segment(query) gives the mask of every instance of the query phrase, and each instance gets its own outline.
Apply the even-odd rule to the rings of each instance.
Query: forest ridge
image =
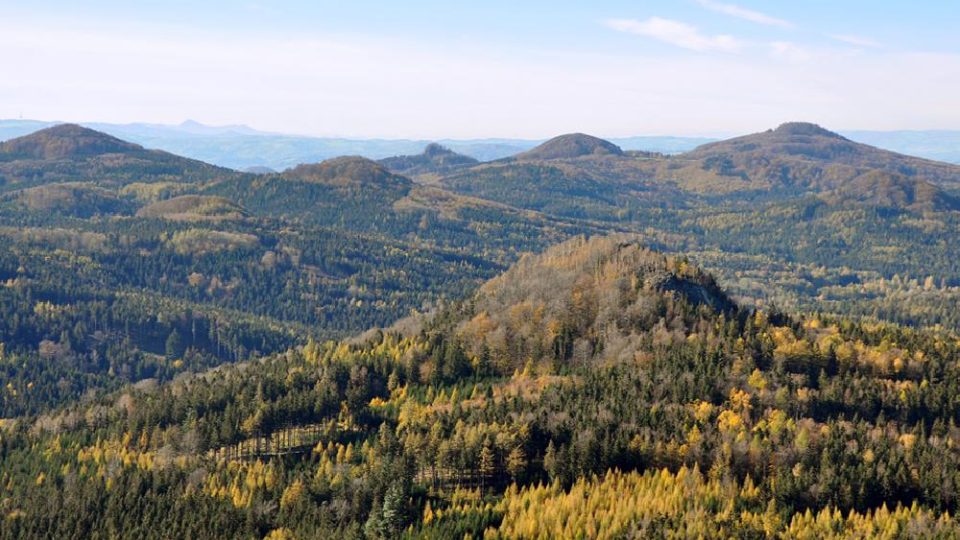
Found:
[[[241,172],[154,150],[74,124],[53,126],[0,144],[0,537],[409,538],[667,537],[740,538],[952,537],[958,535],[958,449],[960,290],[960,166],[879,150],[810,123],[789,122],[768,131],[706,144],[679,154],[634,150],[582,133],[563,135],[509,156],[482,161],[432,143],[422,153],[379,159],[345,156],[274,171]]]

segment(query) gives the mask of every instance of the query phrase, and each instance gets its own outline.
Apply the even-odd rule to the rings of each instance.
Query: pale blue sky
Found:
[[[260,129],[307,134],[377,137],[543,137],[574,130],[609,136],[649,134],[726,134],[765,129],[787,120],[811,120],[835,129],[960,129],[960,36],[960,2],[825,1],[780,2],[702,0],[561,2],[529,1],[439,2],[435,1],[347,2],[48,1],[0,2],[0,116],[83,121],[178,123],[187,117],[211,124],[244,123]]]

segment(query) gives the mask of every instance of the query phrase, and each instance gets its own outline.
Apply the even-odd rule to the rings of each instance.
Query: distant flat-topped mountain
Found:
[[[409,179],[391,172],[377,162],[358,156],[346,156],[326,160],[320,163],[299,165],[282,173],[286,177],[338,186],[359,186],[363,185],[396,187],[401,186],[407,186],[413,183]]]
[[[57,183],[90,182],[100,186],[115,187],[135,183],[178,182],[195,183],[231,175],[236,173],[206,163],[143,147],[94,130],[73,124],[61,124],[0,143],[0,191]]]
[[[613,155],[618,156],[623,154],[622,149],[614,144],[602,139],[581,133],[574,133],[559,136],[551,139],[539,145],[532,149],[514,156],[518,160],[540,160],[569,159],[587,156],[598,156]]]
[[[797,122],[789,122],[767,131],[705,144],[682,155],[687,158],[700,159],[733,153],[757,156],[772,153],[801,157],[822,161],[849,158],[862,154],[867,150],[876,150],[871,147],[853,142],[838,134],[811,123]]]
[[[787,187],[799,190],[825,191],[838,188],[872,170],[879,170],[908,177],[919,177],[940,186],[960,186],[960,166],[903,155],[855,142],[814,124],[798,122],[790,122],[768,131],[703,145],[692,151],[681,155],[668,166],[659,170],[657,175],[662,179],[673,179],[692,189],[705,192],[717,191],[764,190]]]
[[[430,143],[421,154],[409,156],[398,156],[384,159],[377,161],[392,172],[409,176],[444,173],[479,163],[477,159],[455,152],[437,143]]]

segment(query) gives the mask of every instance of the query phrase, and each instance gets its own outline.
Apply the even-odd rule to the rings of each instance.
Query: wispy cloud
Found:
[[[707,35],[702,33],[695,27],[684,22],[657,17],[651,17],[642,21],[631,19],[613,19],[606,21],[608,27],[618,31],[641,35],[662,41],[686,49],[703,52],[708,51],[737,52],[743,44],[734,37],[727,35]]]
[[[856,35],[842,34],[831,34],[829,37],[835,40],[852,45],[860,47],[877,48],[881,47],[880,43],[872,39]]]
[[[740,54],[695,54],[667,55],[627,48],[615,52],[511,47],[508,55],[484,42],[444,46],[387,35],[281,32],[221,33],[218,26],[187,28],[140,20],[60,20],[44,14],[35,18],[0,17],[0,69],[17,77],[0,77],[0,118],[18,115],[74,121],[177,123],[188,117],[210,124],[246,123],[267,131],[332,136],[430,139],[500,137],[544,138],[560,133],[579,131],[615,136],[743,131],[775,126],[786,118],[814,118],[828,126],[864,129],[954,129],[960,126],[960,107],[956,107],[960,78],[960,54],[905,54],[889,43],[872,54],[853,54],[850,46],[824,46],[792,38],[813,56],[806,62],[792,62],[777,55],[769,40],[740,41]],[[570,107],[570,103],[590,103],[591,107]],[[779,54],[789,54],[789,46],[779,46]],[[923,99],[917,99],[917,88],[923,88]]]
[[[733,4],[724,3],[711,0],[698,0],[700,5],[709,10],[724,14],[759,24],[784,28],[790,28],[794,25],[786,20],[778,18],[756,11]]]
[[[769,43],[771,56],[784,59],[793,62],[802,62],[810,60],[813,56],[809,50],[795,43],[786,41],[777,41]]]

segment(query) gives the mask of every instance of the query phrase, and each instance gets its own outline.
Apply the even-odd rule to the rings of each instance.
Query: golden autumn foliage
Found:
[[[697,468],[689,469],[684,467],[673,473],[666,470],[626,473],[611,471],[600,477],[580,478],[566,491],[558,483],[523,487],[511,486],[494,509],[504,515],[500,526],[485,530],[486,539],[524,538],[528,539],[567,538],[597,539],[662,537],[669,538],[713,538],[772,537],[788,539],[852,538],[953,537],[960,533],[960,526],[947,514],[938,514],[915,504],[909,507],[899,506],[892,510],[885,506],[863,513],[854,511],[844,512],[828,507],[818,512],[798,512],[785,520],[783,510],[774,501],[764,502],[759,489],[749,477],[741,483],[706,478]],[[431,509],[431,520],[455,518],[477,508],[478,502],[457,504],[439,517]]]
[[[277,472],[274,465],[258,460],[248,463],[230,462],[227,467],[211,473],[207,477],[204,484],[204,492],[214,497],[218,497],[230,501],[235,507],[244,508],[250,505],[256,492],[266,490],[273,490],[277,482]]]

